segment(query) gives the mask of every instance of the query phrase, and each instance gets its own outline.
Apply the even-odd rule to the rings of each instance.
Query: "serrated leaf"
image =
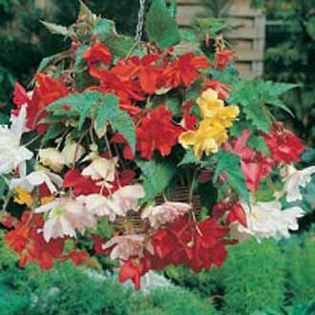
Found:
[[[120,36],[117,36],[107,42],[106,43],[111,52],[116,56],[119,57],[123,58],[126,57],[134,45],[135,43],[133,38],[128,36],[118,35]]]
[[[81,129],[87,117],[92,106],[98,102],[103,95],[96,91],[86,91],[83,93],[79,94],[70,94],[54,102],[47,107],[47,111],[52,111],[53,115],[60,116],[64,116],[64,119],[72,117],[79,117],[79,129]]]
[[[233,190],[240,195],[240,197],[244,200],[249,204],[249,194],[247,189],[244,175],[241,168],[241,162],[240,157],[236,155],[226,151],[221,150],[214,158],[217,163],[213,179],[215,184],[218,179],[220,175],[224,174],[227,178],[227,183],[231,188]]]
[[[54,55],[43,58],[36,72],[39,73],[46,69],[53,61],[62,55],[62,53],[57,53],[59,54],[54,54]]]
[[[60,135],[64,132],[64,128],[63,128],[58,124],[52,124],[54,125],[50,125],[46,131],[42,139],[42,143],[44,143],[59,136]]]
[[[182,160],[177,166],[182,166],[190,164],[200,165],[198,166],[204,167],[210,164],[209,163],[208,161],[203,161],[196,159],[196,157],[192,149],[190,147],[185,153],[185,154]]]
[[[185,153],[184,157],[181,161],[177,166],[181,166],[189,164],[195,164],[199,161],[196,158],[194,153],[192,149],[188,149]]]
[[[96,114],[95,120],[96,124],[96,128],[100,129],[101,128],[106,124],[106,122],[110,120],[117,115],[118,108],[119,102],[118,98],[113,94],[107,94],[102,98],[102,102],[98,108]]]
[[[145,196],[141,201],[142,204],[152,200],[158,195],[164,191],[169,185],[175,173],[175,167],[171,164],[165,161],[149,160],[151,161],[138,161],[137,164],[140,168],[142,172],[141,177],[143,181],[143,185],[145,192]]]
[[[267,156],[270,156],[270,152],[268,147],[263,137],[258,135],[252,135],[247,142],[247,145],[252,148],[262,153]]]
[[[81,0],[79,0],[80,4],[80,8],[79,13],[77,19],[77,20],[81,21],[83,20],[90,24],[91,23],[94,21],[95,17],[94,13],[90,10],[88,6]]]
[[[122,134],[128,142],[133,152],[135,152],[136,141],[135,132],[135,127],[132,119],[130,115],[126,112],[120,109],[119,108],[119,101],[117,97],[113,94],[108,94],[104,96],[103,95],[101,103],[97,109],[95,117],[96,128],[102,128],[108,121],[112,128]]]
[[[67,27],[60,25],[44,21],[40,21],[52,34],[63,35],[63,36],[67,36],[69,35],[69,31]]]
[[[95,35],[103,42],[107,44],[109,44],[108,38],[115,36],[119,36],[118,35],[115,28],[115,23],[112,21],[107,19],[101,18],[100,18],[96,20],[95,25],[92,31],[93,35]]]
[[[168,10],[164,0],[153,0],[153,1],[146,19],[145,29],[149,39],[152,42],[154,42],[161,47],[176,46],[180,41],[180,37],[176,22],[171,16]]]
[[[257,129],[265,132],[268,133],[272,127],[272,120],[271,115],[268,111],[265,105],[261,104],[253,103],[252,105],[244,107],[243,111],[247,117]]]

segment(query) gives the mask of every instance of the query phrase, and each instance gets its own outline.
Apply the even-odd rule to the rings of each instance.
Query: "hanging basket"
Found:
[[[141,219],[141,213],[130,210],[125,217],[120,217],[116,219],[115,224],[115,228],[119,233],[126,234],[135,234],[144,233],[148,227],[147,222]],[[190,201],[190,191],[189,187],[185,186],[178,186],[170,196],[170,200],[173,202],[192,203],[192,210],[196,217],[198,218],[200,214],[201,210],[201,199],[199,195],[193,194]],[[165,202],[163,195],[158,195],[155,200],[157,206]]]

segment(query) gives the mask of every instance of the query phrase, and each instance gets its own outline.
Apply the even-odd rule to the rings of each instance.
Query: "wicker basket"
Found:
[[[147,228],[146,224],[141,218],[140,213],[130,210],[125,217],[120,217],[116,219],[115,224],[115,229],[119,232],[129,234],[135,234],[144,233]],[[190,202],[189,198],[190,192],[189,188],[186,185],[181,187],[177,187],[174,192],[170,197],[170,201],[175,202],[179,202],[188,203]],[[197,218],[200,213],[201,209],[201,200],[199,195],[193,195],[191,201],[194,212]],[[162,194],[155,199],[157,205],[164,203],[164,199]]]

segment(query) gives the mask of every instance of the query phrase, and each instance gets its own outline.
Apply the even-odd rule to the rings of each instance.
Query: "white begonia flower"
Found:
[[[160,205],[148,207],[142,212],[141,217],[143,219],[149,218],[148,219],[152,228],[158,228],[162,225],[166,223],[173,222],[177,217],[182,215],[186,213],[191,209],[190,205],[186,203],[176,202],[166,202]]]
[[[139,199],[143,198],[145,194],[143,187],[139,183],[134,185],[128,185],[120,188],[111,195],[107,197],[99,194],[93,194],[86,196],[82,196],[78,197],[79,201],[85,204],[86,209],[91,213],[100,217],[105,216],[111,221],[115,221],[116,216],[125,216],[129,210],[138,211],[140,207],[139,204]]]
[[[44,222],[43,233],[44,238],[47,242],[51,239],[67,236],[76,237],[76,231],[83,233],[85,232],[86,228],[91,227],[95,228],[97,224],[96,218],[90,213],[86,209],[83,203],[76,199],[72,199],[67,197],[62,197],[64,198],[59,198],[47,204],[35,209],[35,213],[44,213],[48,212],[48,219]]]
[[[115,175],[117,163],[118,161],[118,157],[116,157],[112,159],[108,159],[101,157],[97,155],[93,155],[92,157],[92,161],[89,166],[83,169],[82,174],[82,175],[87,177],[91,177],[93,180],[98,181],[97,185],[106,187],[107,188],[112,188],[112,184],[115,179]]]
[[[23,133],[26,129],[25,125],[26,117],[26,106],[22,106],[22,107],[17,118],[13,120],[10,128],[6,125],[0,125],[0,149],[1,147],[0,156],[0,174],[8,174],[17,168],[20,168],[20,173],[24,173],[26,165],[24,161],[29,160],[33,157],[33,153],[25,147],[20,145],[21,138]]]
[[[311,182],[312,176],[315,172],[315,166],[311,166],[301,170],[297,170],[294,166],[288,165],[283,168],[280,173],[282,177],[282,181],[285,183],[283,189],[286,194],[286,200],[289,202],[298,201],[296,200],[301,200],[304,198],[300,192],[300,187],[306,188],[307,184]]]
[[[52,147],[48,147],[50,148],[40,149],[38,153],[38,154],[40,161],[41,164],[48,167],[52,170],[56,172],[60,172],[63,168],[65,164],[65,159],[61,152],[56,148]]]
[[[241,239],[245,239],[253,235],[258,241],[265,238],[272,238],[276,239],[287,238],[290,236],[289,230],[297,230],[298,226],[297,219],[304,216],[304,211],[299,207],[293,207],[283,210],[280,202],[275,200],[270,202],[261,202],[253,203],[249,209],[248,203],[242,202],[242,206],[246,214],[247,222],[247,228],[238,223],[233,227],[237,236]]]
[[[63,179],[58,175],[51,172],[47,170],[38,170],[40,171],[35,171],[23,177],[17,178],[12,179],[10,183],[10,189],[13,189],[17,187],[20,187],[29,192],[30,192],[35,188],[33,187],[39,186],[45,183],[52,194],[56,193],[59,190],[56,188],[61,188],[63,184]]]
[[[154,250],[152,244],[146,241],[146,234],[131,234],[129,235],[115,236],[106,243],[102,245],[102,249],[104,250],[112,248],[110,255],[110,258],[114,260],[118,259],[125,261],[132,257],[138,256],[143,254],[143,248],[147,249],[149,253],[154,254]]]
[[[80,160],[85,153],[84,147],[79,144],[72,141],[65,145],[61,153],[57,148],[51,147],[39,150],[39,157],[41,164],[48,167],[56,172],[60,172],[65,165],[70,166]]]
[[[75,142],[72,141],[65,145],[65,146],[61,153],[63,156],[65,164],[69,166],[70,165],[74,163],[78,162],[85,153],[85,150],[83,146]]]

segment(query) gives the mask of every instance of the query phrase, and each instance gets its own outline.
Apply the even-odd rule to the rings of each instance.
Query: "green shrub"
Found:
[[[268,307],[279,307],[283,305],[284,299],[284,281],[285,273],[284,271],[285,261],[280,249],[274,241],[264,241],[258,246],[254,239],[240,244],[230,248],[231,254],[223,268],[224,276],[225,298],[225,303],[224,310],[226,314],[250,314],[257,310],[262,310]]]
[[[300,246],[296,245],[296,242],[290,245],[287,251],[286,259],[287,271],[288,287],[288,291],[289,301],[294,304],[299,303],[307,303],[315,297],[315,240],[313,235],[305,239]]]

